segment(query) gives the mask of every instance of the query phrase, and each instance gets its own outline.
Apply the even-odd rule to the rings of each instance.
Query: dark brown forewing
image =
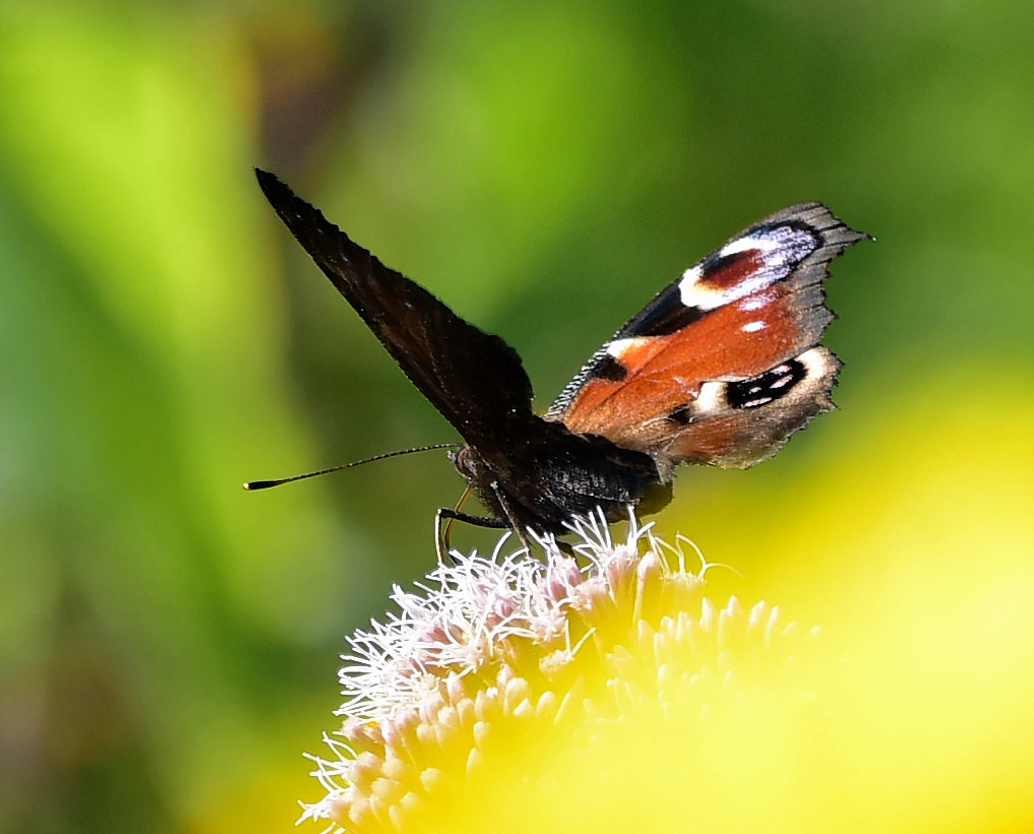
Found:
[[[737,384],[763,375],[815,347],[833,315],[825,306],[822,282],[828,275],[828,262],[865,236],[848,228],[821,204],[811,202],[779,211],[736,236],[666,288],[608,341],[565,389],[546,415],[575,432],[602,435],[618,445],[676,461],[687,460],[742,467],[770,455],[813,415],[830,407],[828,393],[835,380],[835,358],[803,375],[785,374],[775,379],[786,380],[771,403],[736,407],[724,398],[725,388],[712,386],[701,395],[705,383]],[[731,402],[737,401],[739,388],[733,388]],[[799,389],[789,398],[787,386]]]
[[[532,387],[517,353],[498,336],[487,334],[460,318],[424,288],[383,264],[323,216],[321,212],[297,196],[274,175],[256,169],[257,178],[266,197],[296,239],[368,325],[416,387],[473,447],[492,448],[505,441],[515,425],[525,426],[531,416]]]

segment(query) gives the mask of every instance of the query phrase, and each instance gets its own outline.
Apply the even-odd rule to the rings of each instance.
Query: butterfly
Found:
[[[834,408],[830,396],[841,362],[818,342],[835,315],[826,307],[823,285],[830,261],[867,236],[850,228],[819,203],[805,203],[780,210],[741,232],[668,285],[590,358],[542,416],[532,410],[532,385],[513,347],[462,319],[425,288],[380,262],[271,173],[255,170],[263,193],[291,233],[373,332],[415,386],[459,433],[465,444],[448,455],[488,510],[487,518],[442,507],[435,518],[439,559],[448,551],[446,521],[459,520],[484,527],[512,528],[527,546],[529,535],[563,535],[572,519],[600,512],[608,522],[626,518],[630,508],[642,515],[656,512],[671,500],[675,466],[682,462],[744,468],[770,457],[815,415]]]

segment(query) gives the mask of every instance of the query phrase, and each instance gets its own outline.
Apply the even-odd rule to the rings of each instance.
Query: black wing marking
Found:
[[[531,418],[532,387],[517,352],[498,337],[484,332],[459,317],[423,287],[381,263],[376,257],[353,241],[317,209],[294,194],[289,187],[272,174],[255,169],[263,193],[292,234],[379,339],[410,380],[472,446],[495,449],[508,442],[517,426],[525,427]]]

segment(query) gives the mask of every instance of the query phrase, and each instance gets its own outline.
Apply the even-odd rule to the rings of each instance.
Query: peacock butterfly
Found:
[[[820,203],[804,203],[778,211],[737,235],[667,286],[593,355],[541,417],[532,411],[532,387],[516,352],[500,338],[467,323],[421,286],[381,263],[272,174],[256,170],[261,189],[288,229],[370,328],[411,381],[460,434],[465,444],[449,456],[492,515],[485,518],[443,508],[435,518],[439,556],[444,555],[443,518],[515,531],[526,544],[528,532],[557,536],[572,518],[600,511],[609,522],[626,516],[629,508],[646,515],[670,502],[675,465],[686,462],[745,468],[771,456],[815,415],[834,407],[829,396],[841,362],[818,342],[834,315],[825,305],[823,285],[830,261],[867,235],[852,230]]]

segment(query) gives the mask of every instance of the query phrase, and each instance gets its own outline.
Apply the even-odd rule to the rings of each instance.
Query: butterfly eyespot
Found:
[[[800,382],[807,377],[808,371],[805,364],[795,359],[781,364],[758,376],[753,378],[727,384],[725,393],[728,404],[733,408],[749,409],[765,405],[786,395]]]
[[[762,253],[755,249],[743,249],[727,253],[720,253],[713,258],[701,265],[697,279],[698,284],[714,290],[724,290],[737,285],[742,282],[745,273],[757,269],[757,262]]]

